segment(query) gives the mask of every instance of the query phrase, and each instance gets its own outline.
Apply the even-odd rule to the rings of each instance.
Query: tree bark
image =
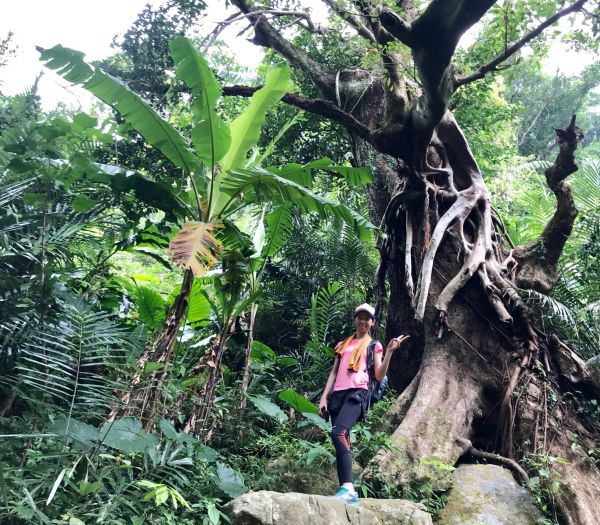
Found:
[[[221,376],[221,364],[227,345],[228,338],[235,319],[230,319],[221,330],[218,337],[216,345],[211,345],[196,367],[197,370],[206,369],[206,375],[199,401],[194,408],[188,418],[184,427],[184,431],[193,435],[200,436],[205,443],[209,443],[212,437],[212,430],[209,425],[210,411],[213,405],[216,391],[217,383]]]
[[[180,291],[166,317],[160,332],[154,341],[146,349],[137,361],[137,370],[130,382],[132,387],[121,397],[119,404],[112,409],[108,417],[109,421],[125,416],[139,417],[142,421],[146,430],[151,430],[161,402],[162,387],[167,377],[172,352],[175,345],[180,326],[186,314],[193,278],[192,272],[188,270],[185,274]],[[144,377],[144,370],[148,362],[163,364],[163,368]]]
[[[433,269],[421,323],[414,319],[418,304],[406,272],[422,268],[435,240],[434,235],[441,218],[453,208],[439,201],[434,211],[431,195],[407,203],[392,217],[387,206],[387,218],[393,220],[393,228],[388,230],[386,250],[382,250],[389,287],[386,339],[408,332],[418,335],[394,358],[390,371],[392,384],[402,393],[390,411],[390,420],[399,426],[392,433],[392,447],[378,453],[363,475],[373,483],[384,482],[402,486],[421,481],[431,482],[434,473],[431,465],[440,462],[452,465],[473,448],[507,455],[506,462],[516,465],[513,456],[535,474],[535,463],[549,457],[564,458],[552,465],[551,473],[561,486],[553,499],[564,523],[583,524],[600,522],[600,510],[595,502],[600,492],[600,474],[585,451],[594,448],[594,436],[581,425],[572,410],[562,404],[560,409],[545,409],[544,424],[526,403],[538,408],[543,405],[534,392],[552,387],[559,393],[558,374],[572,383],[587,385],[589,373],[581,360],[557,341],[549,345],[540,340],[527,309],[520,299],[511,280],[519,273],[513,271],[512,253],[501,244],[499,232],[490,231],[491,247],[483,251],[478,264],[471,269],[467,263],[476,251],[479,212],[487,202],[484,185],[480,199],[464,217],[459,216],[444,227],[444,234],[433,258]],[[569,160],[558,182],[548,181],[566,196],[546,230],[552,243],[552,233],[559,228],[569,233],[576,214],[564,177],[576,169]],[[394,199],[394,191],[405,191],[409,184],[402,181],[402,169],[395,178],[378,163],[378,182],[371,189],[371,211],[377,211],[387,192]],[[456,187],[466,189],[469,161],[456,156],[451,143],[442,144],[453,163]],[[515,295],[511,303],[499,298],[493,289],[502,285]],[[545,257],[535,271],[548,275],[554,269]],[[545,363],[545,374],[538,378],[536,362]],[[446,488],[447,478],[435,481],[439,489]],[[490,280],[480,270],[490,267]],[[407,244],[408,227],[413,242]],[[410,213],[413,218],[413,225],[406,220]],[[411,263],[406,262],[408,246]],[[452,292],[446,303],[442,297]],[[459,275],[460,286],[453,288]],[[370,158],[363,154],[360,163]],[[582,441],[588,445],[571,445]]]
[[[250,371],[252,346],[254,335],[254,326],[256,318],[257,308],[257,304],[252,304],[249,311],[249,321],[246,346],[245,353],[244,368],[242,380],[240,402],[238,408],[238,420],[242,421],[245,411],[247,403],[247,398],[246,396],[250,380]]]

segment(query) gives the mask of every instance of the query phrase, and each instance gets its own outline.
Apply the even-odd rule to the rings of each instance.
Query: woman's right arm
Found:
[[[319,405],[319,414],[323,415],[324,412],[327,411],[327,398],[329,394],[333,388],[339,366],[340,359],[336,358],[331,372],[330,373],[323,393],[320,400]]]

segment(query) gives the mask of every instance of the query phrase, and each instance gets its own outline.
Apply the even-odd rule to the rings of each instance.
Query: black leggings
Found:
[[[345,400],[339,411],[330,411],[332,425],[331,436],[336,452],[336,463],[338,478],[341,486],[344,483],[353,482],[352,461],[350,438],[350,431],[352,427],[359,419],[362,413],[362,404],[360,400],[350,397]]]

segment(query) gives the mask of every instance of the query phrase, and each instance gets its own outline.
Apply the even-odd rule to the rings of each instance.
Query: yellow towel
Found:
[[[368,346],[372,340],[372,339],[367,333],[364,338],[359,341],[359,342],[353,350],[350,360],[348,368],[358,372],[361,361],[366,352]],[[336,351],[337,356],[341,358],[349,344],[356,336],[353,334],[345,340],[341,344]]]

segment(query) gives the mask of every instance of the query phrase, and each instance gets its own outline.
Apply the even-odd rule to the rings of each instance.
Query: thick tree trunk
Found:
[[[477,300],[477,290],[473,287],[466,292],[470,299],[460,299],[453,304],[451,330],[439,338],[436,328],[437,314],[432,305],[427,308],[423,325],[432,328],[424,331],[418,371],[411,381],[390,411],[390,418],[399,425],[392,434],[392,449],[380,451],[370,466],[368,475],[403,485],[432,476],[427,464],[431,460],[452,465],[464,454],[464,446],[460,440],[469,439],[477,448],[490,449],[489,440],[493,440],[496,421],[492,412],[501,394],[506,368],[510,362],[510,346],[502,332],[491,328],[493,320],[489,306]],[[438,256],[438,270],[432,284],[431,292],[435,297],[447,283],[443,275],[457,269],[451,242],[446,242]],[[408,378],[403,365],[404,354],[397,354],[393,360],[394,370],[401,370],[397,384],[405,384]],[[409,362],[417,361],[418,356],[412,356]],[[405,333],[406,329],[400,328],[398,332]],[[390,303],[390,311],[395,307]]]
[[[544,444],[527,445],[540,439],[539,415],[537,426],[523,406],[522,385],[546,384],[555,374],[549,368],[544,378],[536,378],[536,357],[549,364],[552,360],[547,347],[538,344],[538,336],[510,278],[513,261],[494,231],[487,230],[490,243],[473,266],[467,264],[477,252],[478,237],[489,204],[484,182],[468,171],[469,159],[459,157],[452,136],[438,149],[451,160],[457,191],[467,190],[474,179],[480,189],[466,196],[467,213],[448,223],[432,263],[431,285],[428,290],[422,320],[415,319],[419,275],[435,237],[436,225],[452,205],[436,200],[431,191],[421,188],[422,197],[400,206],[393,217],[394,225],[379,242],[383,261],[376,279],[380,295],[377,308],[386,313],[385,340],[403,333],[411,333],[411,342],[396,353],[390,369],[391,383],[401,394],[388,415],[393,426],[391,449],[381,450],[364,473],[368,479],[406,486],[415,481],[433,481],[443,490],[447,480],[435,480],[435,465],[441,463],[453,465],[472,448],[513,456],[519,461],[526,459],[531,466],[540,457],[555,456],[567,460],[554,465],[554,476],[562,483],[554,504],[566,524],[600,523],[600,507],[595,503],[600,494],[600,474],[586,453],[572,449],[567,433],[558,431],[567,423],[591,440],[574,418],[563,413],[545,416],[555,420],[554,432],[546,428]],[[355,150],[358,164],[374,166],[378,180],[370,189],[370,211],[374,223],[389,221],[391,203],[398,194],[419,190],[406,167],[384,159],[358,140]],[[448,289],[460,291],[452,296],[440,315],[440,297],[448,297]],[[480,270],[489,263],[489,274]],[[449,135],[443,131],[438,134],[445,140]],[[512,298],[508,303],[502,294],[509,294]],[[498,293],[505,280],[508,284]],[[514,395],[515,385],[521,391]],[[509,466],[512,460],[502,459]]]

